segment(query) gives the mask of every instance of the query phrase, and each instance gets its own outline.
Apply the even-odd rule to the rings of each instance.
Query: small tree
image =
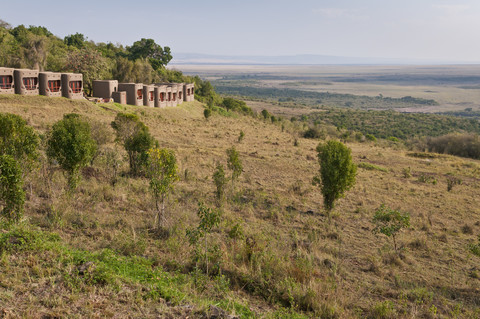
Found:
[[[128,155],[131,173],[135,175],[140,175],[147,164],[148,160],[148,150],[155,145],[155,140],[149,132],[148,127],[141,122],[136,114],[118,113],[115,119],[111,124],[116,132],[116,141],[123,145]]]
[[[54,124],[47,140],[47,155],[50,160],[56,160],[62,169],[66,171],[69,186],[71,190],[75,189],[80,178],[79,173],[80,169],[88,164],[95,153],[97,146],[91,135],[90,126],[88,122],[80,118],[79,114],[66,114],[63,119]]]
[[[354,185],[357,168],[356,167],[352,160],[350,149],[340,142],[331,140],[324,144],[317,145],[318,159],[320,165],[319,176],[314,177],[314,183],[320,186],[323,195],[325,207],[329,216],[331,211],[334,207],[335,201],[344,196],[344,193],[350,189]]]
[[[176,160],[174,152],[170,150],[166,149],[153,148],[148,151],[149,157],[149,167],[150,187],[154,195],[157,213],[155,217],[155,226],[163,226],[165,218],[165,199],[169,192],[173,190],[173,183],[178,180]],[[161,209],[159,205],[159,201],[161,201]]]
[[[228,180],[225,175],[224,167],[222,164],[218,163],[215,171],[213,175],[213,180],[215,184],[216,188],[216,193],[215,191],[216,198],[219,204],[221,203],[224,197],[225,189],[225,185],[227,184]]]
[[[31,164],[38,156],[37,149],[39,140],[32,127],[28,126],[25,121],[20,116],[13,114],[6,113],[4,114],[0,114],[0,154],[8,154],[18,161],[24,164]]]
[[[208,244],[208,235],[212,232],[214,227],[218,226],[220,222],[221,212],[218,210],[214,210],[205,206],[202,202],[198,204],[199,207],[197,213],[200,219],[199,225],[195,228],[187,229],[186,234],[189,240],[190,245],[194,247],[194,249],[196,268],[198,268],[198,261],[202,258],[202,254],[205,259],[206,271],[207,277],[209,273],[209,259],[218,259],[210,253],[215,252],[219,255],[218,251],[219,251],[218,247],[214,247],[214,249],[209,249]],[[204,242],[203,255],[199,243],[202,238],[204,239]]]
[[[375,228],[371,231],[376,234],[381,233],[388,237],[392,237],[395,251],[397,252],[397,246],[396,237],[399,232],[404,228],[408,228],[410,225],[410,217],[409,213],[402,213],[398,211],[387,208],[383,203],[377,211],[376,211],[372,221],[375,225]]]
[[[241,161],[239,157],[239,154],[236,150],[234,146],[230,147],[232,148],[226,150],[227,156],[227,164],[228,168],[232,171],[231,181],[232,179],[232,190],[234,190],[234,183],[238,178],[242,172],[243,169]]]
[[[212,112],[211,108],[210,107],[206,107],[208,108],[205,108],[203,113],[205,118],[206,119],[207,119],[211,116]]]
[[[0,209],[1,215],[12,221],[18,221],[22,215],[25,198],[25,194],[22,187],[23,182],[21,170],[16,160],[10,155],[0,155]]]

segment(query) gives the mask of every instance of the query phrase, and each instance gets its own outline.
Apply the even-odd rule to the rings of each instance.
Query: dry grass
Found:
[[[448,316],[474,317],[479,315],[480,300],[479,295],[480,281],[470,274],[478,268],[479,258],[469,253],[468,244],[475,242],[480,230],[480,162],[448,156],[425,159],[408,156],[407,152],[367,143],[349,144],[356,162],[368,162],[389,171],[359,169],[355,187],[337,204],[330,224],[322,211],[322,200],[319,190],[310,183],[318,168],[315,149],[318,141],[299,138],[292,124],[288,123],[282,133],[281,123],[273,124],[246,117],[231,118],[215,115],[205,121],[202,106],[195,101],[175,108],[161,109],[125,107],[126,111],[138,113],[162,146],[173,149],[177,157],[181,178],[169,199],[168,212],[169,237],[159,237],[151,232],[154,204],[145,179],[122,176],[114,189],[110,186],[101,157],[94,164],[94,171],[86,175],[73,198],[64,194],[65,180],[60,172],[34,172],[28,176],[32,186],[26,209],[26,217],[31,223],[58,234],[71,247],[93,251],[110,248],[126,256],[137,255],[155,259],[157,265],[171,271],[188,272],[191,268],[191,252],[184,231],[198,221],[196,215],[197,201],[214,204],[214,186],[211,178],[217,161],[226,164],[226,149],[234,145],[240,154],[244,169],[234,193],[228,188],[221,225],[212,237],[220,246],[223,256],[222,270],[231,283],[228,293],[234,300],[241,300],[259,315],[267,316],[278,309],[279,304],[296,307],[312,317],[331,315],[341,317],[423,317]],[[76,309],[87,309],[79,314],[87,317],[102,316],[165,317],[176,310],[163,302],[138,299],[139,286],[125,286],[120,294],[107,288],[73,293],[61,285],[52,287],[43,276],[30,276],[41,257],[31,253],[20,260],[32,259],[28,266],[15,264],[16,255],[6,256],[8,266],[2,280],[9,288],[1,288],[0,308],[8,315],[34,317],[38,314],[65,316],[76,314]],[[39,97],[0,96],[0,111],[19,114],[42,134],[65,113],[76,112],[108,125],[120,109],[114,105],[94,105],[89,103]],[[373,236],[371,220],[374,211],[383,203],[394,209],[410,212],[412,227],[399,235],[401,253],[397,256],[387,238]],[[215,288],[191,289],[188,293],[216,300],[219,293]],[[232,239],[227,234],[237,222],[242,225],[243,237]],[[463,182],[447,192],[447,178],[453,174]],[[419,181],[422,175],[432,176],[436,183]],[[199,301],[195,309],[206,309],[205,301]],[[409,167],[412,177],[404,177],[403,169]],[[240,144],[237,140],[241,130],[246,136]],[[295,137],[300,143],[293,147]]]

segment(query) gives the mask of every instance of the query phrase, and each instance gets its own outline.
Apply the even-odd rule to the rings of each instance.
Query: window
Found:
[[[173,101],[176,101],[176,93],[173,93]]]
[[[138,89],[137,92],[137,100],[139,100],[143,99],[143,89]]]
[[[61,81],[59,80],[49,80],[48,83],[48,88],[50,91],[51,92],[59,92],[61,87]]]
[[[179,97],[179,100],[183,99],[182,98],[182,92],[180,92],[178,93]]]
[[[167,101],[171,101],[171,92],[168,93],[168,97]]]
[[[152,91],[147,92],[149,93],[149,101],[154,101],[154,92]]]
[[[11,89],[12,87],[13,77],[11,76],[0,76],[0,89]]]
[[[72,91],[72,93],[81,93],[82,91],[82,81],[70,81],[69,84],[69,86]]]
[[[24,85],[26,90],[34,90],[37,88],[38,78],[34,77],[26,77],[22,79]]]
[[[160,93],[160,101],[163,102],[165,101],[165,93],[161,92],[163,93]]]

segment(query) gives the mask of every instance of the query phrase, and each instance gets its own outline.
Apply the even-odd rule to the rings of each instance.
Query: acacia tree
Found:
[[[354,185],[356,176],[357,166],[352,162],[351,150],[342,143],[334,140],[331,140],[324,144],[317,145],[318,161],[320,165],[319,175],[314,177],[314,184],[317,184],[321,189],[323,195],[325,207],[329,216],[331,211],[334,207],[335,201],[344,196],[344,193],[350,189]]]
[[[25,198],[25,194],[22,187],[23,182],[22,177],[22,172],[16,160],[10,155],[0,155],[0,201],[1,215],[12,221],[18,221],[22,215]]]
[[[155,216],[155,226],[163,226],[165,221],[165,199],[169,192],[173,190],[174,184],[178,179],[176,160],[175,154],[172,150],[166,149],[153,148],[148,151],[149,158],[148,162],[148,166],[150,182],[150,187],[154,195],[157,213]],[[161,203],[161,208],[159,205],[159,200]]]
[[[70,190],[74,190],[76,187],[80,178],[79,173],[80,169],[85,166],[90,162],[96,151],[97,146],[95,141],[92,137],[89,123],[81,118],[78,114],[64,114],[64,118],[54,124],[49,134],[47,142],[47,155],[50,160],[56,160],[62,169],[66,171],[67,175],[68,183]]]
[[[226,150],[227,156],[227,165],[228,167],[232,172],[231,178],[232,182],[232,191],[234,191],[234,183],[238,178],[241,175],[243,168],[239,155],[234,146],[230,147],[232,148]]]

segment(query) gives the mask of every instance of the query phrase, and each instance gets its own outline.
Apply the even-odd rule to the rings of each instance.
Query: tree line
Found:
[[[7,67],[36,69],[42,71],[83,73],[85,91],[89,96],[92,92],[92,81],[98,79],[113,79],[122,82],[149,83],[165,82],[190,83],[194,82],[196,87],[201,89],[207,84],[197,76],[193,77],[183,75],[181,71],[165,68],[172,58],[171,48],[167,46],[162,46],[151,39],[143,38],[128,46],[117,44],[100,42],[96,43],[80,33],[68,35],[62,39],[56,36],[45,27],[41,26],[29,26],[19,25],[15,27],[0,19],[0,66]]]

